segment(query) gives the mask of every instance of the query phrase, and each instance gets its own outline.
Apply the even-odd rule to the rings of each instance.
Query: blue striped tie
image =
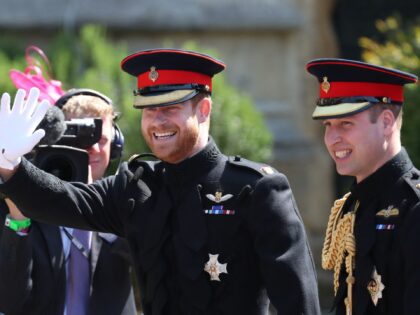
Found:
[[[90,280],[89,261],[87,255],[89,235],[89,231],[74,229],[70,252],[68,267],[67,288],[67,315],[87,315],[90,285]]]

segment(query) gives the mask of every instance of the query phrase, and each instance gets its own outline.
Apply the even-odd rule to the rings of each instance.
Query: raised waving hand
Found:
[[[38,103],[38,99],[40,92],[38,88],[32,88],[29,92],[28,96],[25,100],[26,92],[20,88],[17,92],[14,100],[13,107],[11,107],[11,99],[9,93],[3,93],[0,104],[0,168],[12,170],[20,163],[22,156],[30,152],[33,148],[42,138],[45,134],[45,131],[41,129],[35,130],[43,118],[50,105],[46,99]]]

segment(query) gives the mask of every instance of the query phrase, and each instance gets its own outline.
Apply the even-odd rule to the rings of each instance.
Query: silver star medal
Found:
[[[215,281],[221,281],[219,277],[220,273],[228,273],[227,270],[227,263],[223,264],[219,263],[218,258],[219,254],[214,255],[210,254],[209,255],[209,259],[206,263],[204,267],[204,270],[210,274],[210,280]]]
[[[376,307],[377,304],[379,299],[382,298],[382,292],[385,288],[385,286],[381,281],[381,277],[382,276],[377,273],[376,267],[375,266],[372,274],[372,278],[369,282],[367,288],[371,296],[372,301]]]

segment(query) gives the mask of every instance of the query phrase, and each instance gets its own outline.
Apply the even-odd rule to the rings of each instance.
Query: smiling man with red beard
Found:
[[[185,157],[192,156],[205,146],[206,142],[203,135],[208,136],[209,122],[207,118],[210,113],[210,100],[208,96],[204,95],[198,95],[192,99],[184,102],[184,103],[167,106],[147,108],[143,109],[141,126],[143,135],[149,147],[158,158],[169,163],[175,164],[185,159]]]
[[[420,173],[413,165],[406,151],[401,145],[401,137],[403,94],[403,85],[417,82],[417,77],[411,74],[356,61],[337,59],[317,59],[308,63],[307,70],[317,78],[320,85],[320,97],[313,115],[314,119],[322,120],[325,130],[324,141],[329,153],[335,162],[337,171],[341,175],[353,176],[355,180],[348,194],[335,202],[330,214],[322,256],[323,269],[334,269],[334,285],[336,314],[378,315],[420,314],[420,301],[417,296],[420,289],[420,256],[418,252],[420,237],[418,230],[420,223]]]
[[[224,155],[209,134],[212,99],[212,77],[226,68],[224,63],[207,55],[189,51],[170,49],[158,49],[139,52],[124,58],[121,69],[138,78],[133,107],[142,110],[142,134],[159,161],[144,161],[142,155],[132,157],[128,163],[123,163],[117,174],[89,185],[63,182],[38,170],[24,159],[20,162],[17,152],[21,152],[33,140],[18,132],[22,147],[0,141],[0,148],[5,148],[0,155],[0,175],[8,181],[0,187],[1,191],[15,201],[26,214],[49,222],[105,231],[126,237],[129,242],[141,292],[142,306],[145,315],[243,315],[267,315],[270,301],[279,314],[320,315],[315,269],[303,224],[286,177],[267,165]],[[23,126],[30,125],[30,120],[24,109],[22,114],[11,115]],[[3,122],[8,120],[7,99],[2,104]],[[23,196],[28,189],[34,193],[30,202]]]

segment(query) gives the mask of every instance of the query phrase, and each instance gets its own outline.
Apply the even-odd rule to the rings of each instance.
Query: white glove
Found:
[[[41,129],[34,131],[44,117],[47,110],[50,106],[49,102],[45,100],[38,104],[38,99],[40,92],[38,88],[31,88],[26,103],[25,99],[26,92],[21,89],[17,90],[12,110],[10,107],[10,96],[7,92],[2,94],[0,108],[0,167],[7,169],[12,170],[20,163],[21,157],[31,151],[33,148],[41,139],[45,135],[45,131]]]

